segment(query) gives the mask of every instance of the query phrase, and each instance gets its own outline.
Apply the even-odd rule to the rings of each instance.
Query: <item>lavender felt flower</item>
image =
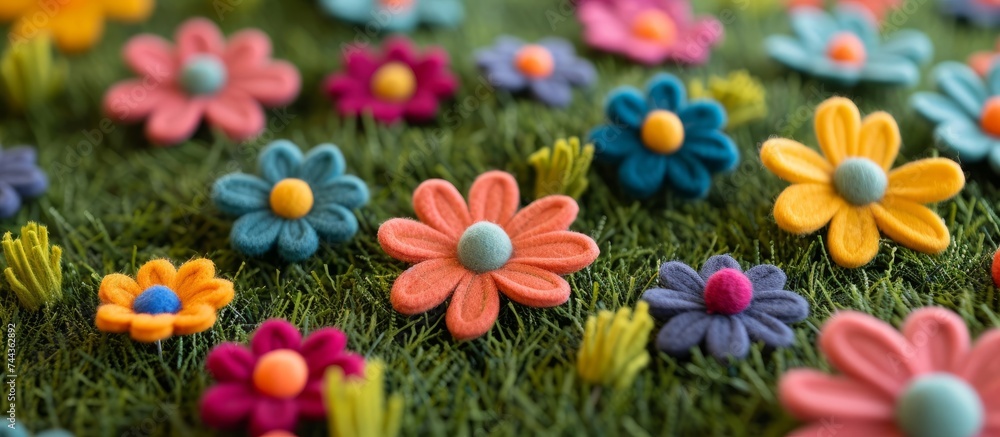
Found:
[[[748,352],[751,340],[760,341],[771,347],[788,347],[794,342],[794,333],[786,324],[803,320],[809,313],[808,303],[796,293],[784,290],[786,276],[782,270],[772,265],[758,265],[744,272],[737,261],[727,255],[717,255],[708,259],[699,273],[683,263],[676,261],[664,263],[660,270],[660,280],[664,287],[647,290],[641,298],[650,304],[650,312],[655,318],[668,320],[659,333],[656,342],[659,349],[671,355],[680,356],[688,355],[690,348],[704,342],[709,353],[720,360],[745,357]]]
[[[572,44],[562,38],[545,38],[534,44],[528,44],[516,38],[508,36],[500,36],[492,47],[480,50],[476,54],[477,64],[492,85],[500,89],[512,92],[529,92],[537,99],[550,106],[559,107],[568,106],[572,99],[572,87],[587,87],[596,81],[597,76],[596,71],[590,62],[577,56]]]
[[[25,198],[40,197],[48,188],[48,179],[46,175],[36,164],[36,152],[34,148],[27,146],[21,146],[9,149],[5,151],[0,148],[0,219],[11,217],[19,211]]]

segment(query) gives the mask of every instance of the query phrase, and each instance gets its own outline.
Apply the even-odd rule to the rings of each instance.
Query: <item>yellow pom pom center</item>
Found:
[[[260,393],[279,398],[292,398],[300,394],[308,382],[309,370],[305,359],[297,352],[287,349],[279,349],[267,353],[258,359],[253,371],[252,378],[254,386]]]
[[[279,216],[288,219],[298,219],[303,217],[310,212],[314,204],[314,195],[308,183],[300,179],[292,178],[288,178],[280,181],[273,187],[270,196],[270,203],[272,211]]]
[[[641,128],[641,138],[645,146],[652,151],[663,154],[671,154],[680,149],[684,142],[685,135],[683,123],[676,114],[665,110],[654,110],[648,114]]]
[[[373,75],[371,81],[371,90],[374,96],[384,101],[397,102],[405,101],[411,98],[416,89],[416,78],[414,73],[410,67],[400,62],[389,62],[379,68]]]
[[[639,13],[632,22],[631,31],[635,36],[644,40],[662,45],[670,45],[676,41],[677,37],[677,27],[673,19],[665,12],[658,10],[650,10]]]

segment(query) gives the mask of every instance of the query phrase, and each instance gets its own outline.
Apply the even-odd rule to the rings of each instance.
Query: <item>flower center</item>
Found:
[[[684,127],[681,121],[677,115],[669,111],[663,110],[654,110],[647,115],[641,127],[641,138],[645,146],[652,151],[663,154],[671,154],[677,151],[683,145],[685,136]]]
[[[880,200],[884,195],[888,184],[886,172],[871,160],[864,158],[850,158],[843,161],[836,169],[834,173],[834,185],[838,193],[849,202],[854,205],[861,206]]]
[[[406,101],[416,92],[416,78],[414,73],[410,67],[403,63],[394,61],[387,63],[376,70],[371,79],[371,90],[374,95],[381,100],[392,102],[401,102]]]
[[[308,380],[309,372],[308,366],[302,355],[297,352],[287,349],[278,349],[265,354],[258,359],[253,371],[252,376],[254,387],[260,392],[278,398],[292,398],[300,394],[305,387]]]
[[[865,61],[866,57],[866,50],[864,44],[858,36],[853,33],[847,32],[841,32],[833,36],[828,43],[827,50],[827,56],[833,60],[844,64],[859,65]]]
[[[673,19],[666,13],[656,9],[640,12],[633,20],[631,28],[632,33],[637,37],[647,41],[664,45],[669,45],[676,41],[677,37],[677,26]]]
[[[182,304],[180,299],[174,291],[167,287],[162,285],[154,285],[144,291],[134,299],[132,307],[133,311],[137,313],[152,314],[163,314],[165,313],[174,314],[181,310]]]
[[[741,313],[749,306],[753,296],[753,286],[749,279],[739,270],[731,268],[724,268],[713,274],[706,282],[704,293],[704,298],[708,314],[715,314],[734,315]]]
[[[554,60],[550,51],[544,47],[537,45],[526,45],[517,52],[514,59],[515,67],[523,74],[529,77],[536,78],[542,78],[550,76],[554,69]]]
[[[400,11],[408,9],[413,5],[414,0],[379,0],[380,5],[385,9],[389,9],[391,11]]]
[[[183,66],[180,76],[180,83],[183,89],[188,93],[194,95],[205,95],[217,93],[226,84],[228,75],[226,67],[217,57],[209,55],[198,55],[190,58]]]
[[[503,267],[510,258],[513,251],[512,243],[506,232],[499,226],[490,222],[482,221],[474,224],[467,228],[460,238],[457,249],[459,261],[468,269],[478,273],[488,272]]]
[[[1000,137],[1000,96],[995,96],[988,99],[984,105],[982,110],[980,122],[982,130],[996,137]]]
[[[975,390],[964,381],[952,375],[943,373],[935,373],[919,377],[909,384],[897,401],[896,414],[897,423],[907,437],[971,437],[979,434],[984,424],[984,411],[981,399]]]
[[[298,219],[303,217],[311,211],[314,203],[314,197],[313,192],[308,183],[300,179],[292,178],[287,178],[278,182],[272,189],[269,200],[272,211],[279,216],[288,219]]]

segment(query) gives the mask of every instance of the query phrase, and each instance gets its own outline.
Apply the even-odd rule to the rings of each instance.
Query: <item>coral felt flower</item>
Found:
[[[51,34],[60,50],[64,52],[78,53],[91,48],[101,37],[106,19],[111,19],[128,22],[142,22],[150,16],[155,4],[153,0],[4,0],[0,4],[0,21],[9,21],[16,20],[11,28],[9,38],[10,42],[22,42],[33,38],[43,33]]]
[[[691,348],[704,342],[709,353],[720,360],[745,357],[752,341],[760,341],[770,347],[786,347],[794,344],[794,333],[786,324],[804,320],[809,314],[809,304],[798,294],[784,289],[787,277],[777,266],[762,264],[743,271],[738,262],[728,255],[717,255],[708,259],[699,273],[680,261],[665,262],[660,269],[661,288],[646,290],[641,298],[650,304],[650,312],[654,317],[668,321],[659,332],[656,342],[658,349],[672,355],[686,356]]]
[[[224,176],[216,181],[212,190],[213,203],[223,212],[238,217],[231,230],[230,241],[235,250],[249,256],[261,256],[276,248],[279,255],[288,262],[304,261],[315,253],[321,241],[338,243],[350,240],[357,232],[358,222],[352,210],[360,207],[368,202],[369,194],[366,184],[357,177],[345,174],[346,163],[339,149],[330,143],[314,147],[304,157],[298,147],[285,139],[271,143],[261,151],[258,163],[259,176],[237,173]]]
[[[5,150],[0,149],[0,219],[11,217],[21,209],[23,203],[26,199],[40,196],[47,191],[49,184],[46,173],[36,165],[37,157],[36,151],[33,147],[25,146],[20,146]]]
[[[611,94],[606,105],[606,113],[611,123],[591,130],[589,141],[595,144],[597,161],[618,166],[618,178],[628,194],[638,198],[648,198],[666,185],[685,198],[701,198],[706,196],[711,186],[711,174],[730,170],[738,164],[739,154],[733,140],[721,130],[726,124],[726,111],[719,103],[709,100],[695,100],[688,103],[684,86],[674,75],[660,74],[648,82],[645,99],[637,89],[629,87],[618,89]]]
[[[109,274],[103,278],[99,291],[100,304],[96,316],[96,326],[102,331],[114,333],[129,333],[134,340],[142,342],[154,342],[175,335],[188,335],[208,330],[217,320],[217,310],[229,304],[235,296],[232,282],[216,277],[215,265],[208,259],[197,259],[186,262],[176,269],[170,261],[159,259],[147,262],[139,270],[135,279],[122,274]]]
[[[862,82],[875,84],[912,86],[918,83],[920,76],[919,66],[928,62],[934,53],[932,43],[924,33],[914,30],[903,30],[894,32],[882,42],[877,24],[867,11],[854,7],[841,6],[833,16],[822,10],[808,7],[795,9],[791,14],[791,23],[797,38],[781,35],[770,36],[765,41],[767,51],[772,58],[792,69],[843,86],[853,86]]]
[[[560,275],[570,274],[589,266],[600,254],[596,243],[588,236],[567,230],[577,216],[579,206],[572,198],[560,195],[547,196],[518,211],[520,199],[518,186],[511,174],[493,170],[479,176],[470,189],[468,205],[454,186],[446,181],[436,179],[423,182],[413,193],[413,206],[419,221],[397,218],[386,221],[379,228],[378,239],[385,252],[396,259],[416,264],[398,276],[391,290],[391,303],[396,310],[409,316],[432,310],[450,297],[445,324],[456,339],[463,340],[476,338],[486,333],[494,325],[500,310],[499,292],[520,304],[533,307],[552,307],[565,303],[569,298],[570,286]]]
[[[838,312],[824,325],[818,339],[818,346],[834,369],[841,373],[834,375],[812,369],[796,369],[786,372],[780,380],[778,391],[781,402],[788,411],[808,424],[788,435],[798,437],[828,435],[832,428],[839,435],[858,437],[905,436],[916,437],[959,437],[990,436],[1000,434],[1000,399],[997,391],[1000,381],[1000,331],[993,328],[972,344],[964,321],[952,311],[934,307],[918,309],[910,314],[898,332],[888,324],[869,315],[851,311]]]
[[[941,0],[939,3],[944,11],[959,18],[964,19],[978,26],[983,27],[994,28],[1000,25],[1000,3],[993,0]]]
[[[162,145],[173,145],[190,138],[204,119],[234,141],[251,139],[264,131],[266,120],[264,107],[278,107],[288,104],[297,97],[301,86],[299,72],[291,63],[271,60],[271,42],[267,35],[257,29],[248,29],[235,34],[227,42],[217,26],[207,19],[197,18],[186,21],[177,29],[175,46],[158,36],[146,34],[134,37],[125,46],[123,56],[129,67],[141,77],[120,82],[108,90],[104,98],[104,111],[118,122],[132,123],[146,120],[145,131],[150,141]]]
[[[464,7],[461,0],[319,0],[322,7],[330,14],[340,19],[364,25],[366,33],[371,29],[376,32],[411,31],[421,24],[444,27],[456,27],[464,20]]]
[[[849,5],[862,8],[868,11],[877,20],[882,21],[892,11],[902,6],[905,0],[837,0],[838,5]],[[824,8],[824,0],[790,0],[788,3],[789,8],[807,7],[820,8]]]
[[[810,234],[829,224],[827,244],[832,259],[841,266],[851,268],[862,266],[872,260],[878,252],[879,231],[903,246],[926,253],[940,253],[950,244],[950,234],[943,220],[933,211],[921,204],[942,201],[952,197],[964,187],[965,179],[959,164],[944,158],[931,158],[913,161],[892,171],[901,143],[898,126],[892,116],[884,112],[875,112],[862,119],[856,105],[847,98],[834,97],[821,104],[815,113],[815,132],[823,155],[793,140],[778,138],[765,141],[760,153],[764,165],[779,177],[793,184],[782,192],[775,202],[774,217],[779,227],[794,234]]]
[[[987,76],[989,72],[997,61],[1000,60],[1000,39],[999,37],[993,50],[983,51],[976,52],[969,56],[968,61],[968,65],[978,74],[983,77]]]
[[[1000,174],[1000,64],[994,64],[985,78],[979,77],[969,66],[956,62],[945,62],[935,68],[933,74],[939,92],[918,92],[911,97],[911,106],[919,113],[936,124],[934,134],[937,144],[945,150],[955,155],[964,163],[972,163],[987,160],[994,172]]]
[[[434,118],[438,110],[439,101],[453,96],[458,86],[458,81],[449,69],[449,58],[446,52],[438,47],[433,47],[419,54],[409,40],[402,37],[394,37],[385,42],[383,52],[362,48],[347,50],[344,56],[344,72],[331,75],[326,81],[325,88],[330,98],[335,101],[337,111],[346,116],[357,116],[369,112],[376,120],[389,123],[404,119],[411,121],[426,121]]]
[[[621,54],[636,61],[649,65],[654,65],[669,61],[693,64],[707,63],[712,49],[723,37],[723,26],[717,19],[693,16],[689,0],[584,0],[578,5],[577,14],[584,28],[584,39],[590,46],[605,51]]]
[[[325,371],[332,366],[339,367],[346,376],[361,376],[364,368],[364,358],[346,350],[348,337],[336,328],[321,328],[311,333],[304,339],[295,326],[284,320],[272,319],[261,324],[250,340],[249,347],[233,343],[224,343],[213,348],[206,358],[206,368],[218,382],[203,394],[200,404],[202,420],[212,428],[230,430],[248,423],[251,436],[260,436],[272,431],[293,431],[301,418],[316,420],[324,419],[327,413],[323,399]]]
[[[569,105],[572,99],[572,87],[588,87],[596,81],[598,75],[592,64],[585,59],[578,57],[572,44],[562,38],[548,38],[540,40],[537,44],[528,44],[514,37],[504,36],[498,38],[494,46],[476,52],[477,64],[492,85],[500,89],[512,92],[529,91],[532,96],[548,105],[556,107],[564,107]]]

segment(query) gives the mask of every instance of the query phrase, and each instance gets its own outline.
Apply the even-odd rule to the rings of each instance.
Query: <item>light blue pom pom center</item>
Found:
[[[204,95],[213,94],[219,91],[226,83],[228,77],[228,73],[225,65],[217,57],[209,55],[198,55],[191,58],[186,62],[182,69],[179,80],[184,90],[193,95]]]
[[[910,384],[897,401],[896,412],[898,424],[908,437],[971,437],[979,434],[984,424],[984,411],[981,399],[975,390],[966,382],[950,374],[938,373],[920,377]]]
[[[133,303],[133,311],[137,313],[152,314],[163,314],[165,313],[174,314],[180,311],[182,306],[181,300],[174,291],[167,287],[162,285],[155,285],[143,291],[140,295],[136,297]]]
[[[512,242],[506,232],[499,226],[490,222],[480,221],[467,228],[461,237],[458,244],[458,257],[463,266],[478,273],[492,271],[504,266],[511,257],[513,250]]]
[[[885,193],[888,184],[886,172],[877,164],[867,158],[847,158],[836,168],[834,175],[834,185],[838,193],[850,203],[859,206],[866,205],[881,200]]]

